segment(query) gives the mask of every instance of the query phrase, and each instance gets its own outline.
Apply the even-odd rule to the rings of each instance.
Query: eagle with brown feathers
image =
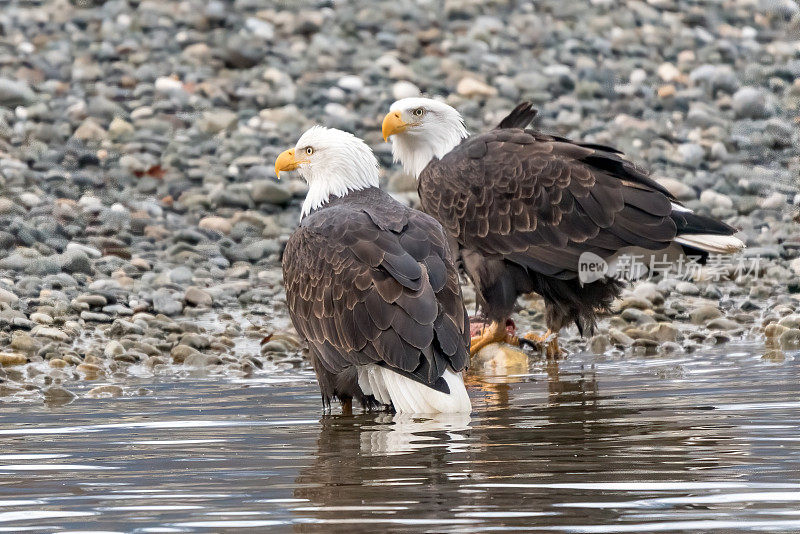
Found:
[[[489,132],[469,136],[459,112],[442,102],[424,98],[410,98],[395,102],[383,122],[383,139],[391,139],[394,158],[416,177],[422,210],[436,218],[457,245],[463,267],[474,284],[482,310],[491,323],[471,342],[472,354],[494,341],[519,342],[505,327],[519,295],[534,292],[544,297],[548,332],[544,336],[528,335],[528,339],[545,344],[549,354],[558,354],[557,333],[565,326],[573,322],[581,333],[591,333],[599,313],[605,312],[624,286],[620,280],[608,276],[583,284],[578,275],[582,254],[590,253],[612,263],[622,254],[638,250],[658,252],[679,248],[691,254],[732,253],[744,247],[731,226],[683,207],[672,194],[612,147],[573,141],[527,128],[537,113],[529,102],[522,103]]]

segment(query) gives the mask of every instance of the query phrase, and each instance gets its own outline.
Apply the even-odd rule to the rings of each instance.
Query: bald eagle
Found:
[[[363,141],[346,132],[316,126],[304,133],[294,148],[281,153],[274,164],[276,173],[298,169],[310,188],[301,210],[301,222],[285,247],[282,263],[287,303],[292,322],[309,347],[311,361],[319,383],[324,407],[329,409],[332,398],[338,398],[347,410],[355,398],[365,407],[391,406],[399,413],[470,413],[471,407],[461,374],[468,364],[468,317],[463,303],[457,270],[454,266],[445,233],[435,218],[404,206],[379,189],[378,166],[375,156]]]
[[[545,299],[547,334],[527,338],[547,342],[548,354],[558,353],[557,333],[572,321],[581,333],[593,331],[598,313],[606,310],[622,289],[621,281],[610,276],[583,285],[578,277],[581,254],[592,253],[607,261],[635,248],[661,252],[676,243],[696,254],[731,253],[744,247],[731,226],[695,213],[680,205],[671,193],[630,162],[617,149],[548,135],[527,128],[537,112],[530,103],[521,103],[490,132],[469,136],[459,112],[442,102],[424,98],[407,98],[393,103],[381,126],[385,141],[391,138],[394,159],[417,178],[422,209],[437,219],[459,247],[462,264],[475,285],[481,308],[491,323],[470,345],[473,354],[492,341],[519,341],[504,329],[519,295],[535,291]]]

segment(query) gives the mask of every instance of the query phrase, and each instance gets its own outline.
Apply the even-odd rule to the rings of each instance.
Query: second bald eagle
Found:
[[[459,246],[463,265],[476,287],[479,302],[491,325],[471,345],[472,354],[490,342],[509,340],[504,327],[520,294],[535,292],[545,298],[548,341],[571,321],[583,332],[593,328],[598,311],[606,310],[623,286],[616,278],[605,278],[583,285],[577,277],[581,255],[588,252],[607,260],[634,247],[658,252],[676,243],[701,255],[711,253],[730,253],[744,248],[731,225],[694,213],[679,204],[672,194],[610,147],[577,142],[527,129],[536,113],[529,102],[519,105],[490,132],[469,136],[459,112],[444,103],[427,98],[409,98],[395,102],[383,122],[383,139],[392,138],[394,159],[417,178],[422,209],[436,218]],[[550,352],[557,352],[557,344],[550,343]]]

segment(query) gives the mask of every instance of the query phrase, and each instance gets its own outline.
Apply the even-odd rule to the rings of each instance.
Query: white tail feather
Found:
[[[443,376],[450,390],[449,394],[443,393],[397,373],[386,367],[373,364],[359,367],[358,372],[359,385],[364,393],[374,395],[377,400],[384,404],[392,404],[398,413],[469,413],[471,409],[471,404],[462,378],[460,374],[447,369]]]
[[[690,209],[685,207],[674,202],[671,203],[672,207],[672,211],[682,212],[695,213]]]
[[[380,403],[384,404],[388,404],[391,402],[391,398],[387,389],[385,383],[381,374],[376,366],[368,366],[368,375],[372,391],[373,389],[373,394]]]
[[[745,248],[745,244],[739,239],[733,236],[706,234],[686,234],[676,237],[674,241],[678,243],[712,253],[721,254],[730,254],[740,251]]]

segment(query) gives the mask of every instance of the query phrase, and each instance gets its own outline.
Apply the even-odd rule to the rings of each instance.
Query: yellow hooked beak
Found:
[[[295,159],[295,149],[288,149],[280,154],[275,161],[275,171],[276,175],[280,180],[280,172],[285,171],[291,171],[297,169],[300,165],[301,162]]]
[[[382,134],[385,142],[390,136],[404,132],[408,128],[409,124],[402,120],[401,111],[394,111],[387,114],[384,119],[382,125]]]

